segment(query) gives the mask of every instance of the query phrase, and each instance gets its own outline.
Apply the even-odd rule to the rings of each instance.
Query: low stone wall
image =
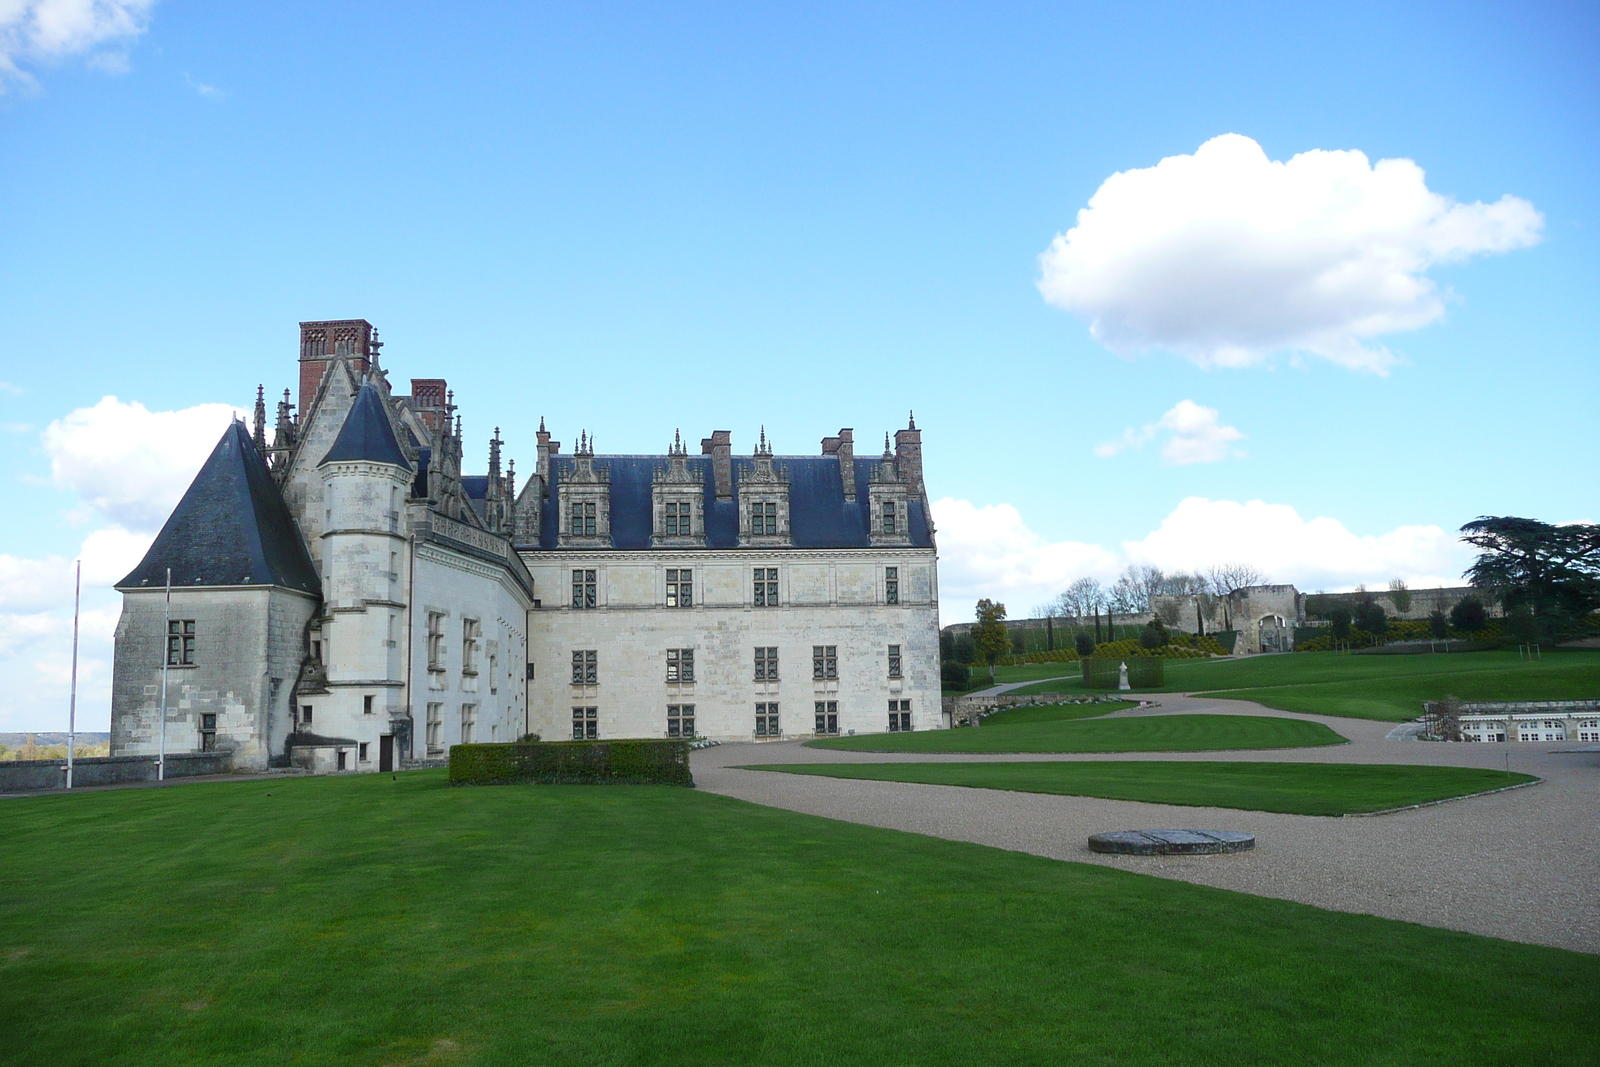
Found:
[[[74,787],[108,785],[157,780],[157,757],[141,755],[79,758],[74,760]],[[0,761],[0,792],[19,792],[63,788],[67,760],[63,759]],[[174,753],[166,756],[166,778],[176,778],[227,773],[232,770],[232,754],[228,752]]]
[[[1521,713],[1534,714],[1541,713],[1571,715],[1585,715],[1600,712],[1600,699],[1583,700],[1508,702],[1463,702],[1458,705],[1459,714],[1496,715],[1517,714]],[[1425,702],[1424,707],[1428,714],[1434,714],[1443,702]]]

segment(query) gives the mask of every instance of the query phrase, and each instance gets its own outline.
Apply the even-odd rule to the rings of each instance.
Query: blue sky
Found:
[[[0,528],[0,655],[35,673],[37,684],[0,696],[0,728],[54,728],[63,677],[63,565],[83,553],[93,574],[85,706],[103,709],[115,598],[106,590],[219,433],[222,408],[293,384],[297,320],[364,316],[381,328],[393,377],[448,376],[476,442],[497,426],[526,469],[540,415],[563,441],[588,429],[606,452],[662,451],[676,427],[692,440],[724,427],[747,449],[763,423],[780,451],[807,453],[844,424],[868,447],[915,408],[940,525],[946,615],[960,619],[981,594],[1027,610],[1080,572],[1109,576],[1131,560],[1179,568],[1240,557],[1306,589],[1459,576],[1455,529],[1478,514],[1521,514],[1559,521],[1600,519],[1595,425],[1600,19],[1593,5],[623,5],[202,4],[108,0],[99,22],[60,0],[28,0],[0,35],[0,438],[13,456]],[[1284,311],[1270,274],[1216,268],[1258,238],[1264,263],[1309,248],[1199,204],[1188,244],[1160,233],[1113,294],[1042,295],[1040,258],[1118,172],[1146,171],[1229,133],[1252,139],[1275,164],[1318,150],[1413,161],[1445,206],[1527,205],[1494,236],[1490,221],[1402,276],[1436,285],[1442,311],[1358,337],[1387,373],[1350,367],[1305,342],[1255,335],[1235,367],[1193,338]],[[1314,228],[1355,264],[1438,244],[1434,237],[1353,234],[1341,206],[1310,198]],[[1131,303],[1154,301],[1161,342],[1146,350],[1092,337],[1089,323]],[[1102,219],[1113,257],[1160,206],[1135,198]],[[1179,173],[1152,197],[1187,195]],[[1329,296],[1316,314],[1357,316]],[[1233,171],[1211,172],[1225,200]],[[165,431],[177,444],[129,441]]]

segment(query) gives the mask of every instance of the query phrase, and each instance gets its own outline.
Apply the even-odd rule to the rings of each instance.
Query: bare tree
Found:
[[[1398,578],[1389,581],[1390,599],[1398,614],[1403,615],[1410,610],[1412,603],[1412,596],[1405,581]]]
[[[1242,588],[1262,584],[1265,580],[1263,574],[1247,563],[1235,562],[1215,565],[1209,568],[1205,575],[1215,596],[1224,597]]]

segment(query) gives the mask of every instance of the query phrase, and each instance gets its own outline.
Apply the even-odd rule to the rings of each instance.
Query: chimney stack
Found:
[[[712,462],[716,500],[732,500],[731,455],[731,432],[726,430],[717,430],[708,438],[702,439],[702,453],[712,456]]]
[[[300,322],[300,351],[299,410],[304,417],[315,398],[330,365],[336,357],[343,356],[351,361],[352,367],[359,375],[365,375],[370,367],[373,353],[374,329],[365,319]]]
[[[824,438],[822,442],[822,455],[836,455],[838,459],[844,498],[848,503],[856,499],[856,483],[853,456],[853,428],[841,428],[837,436]]]
[[[895,441],[896,465],[902,480],[909,483],[911,491],[919,496],[925,496],[922,465],[921,432],[915,427],[914,412],[908,420],[908,428],[895,432]]]

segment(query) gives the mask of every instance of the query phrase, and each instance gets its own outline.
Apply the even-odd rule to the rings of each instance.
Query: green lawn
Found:
[[[1098,717],[1112,712],[1136,707],[1138,703],[1131,701],[1101,702],[1022,706],[998,711],[983,718],[983,728],[1000,725],[1013,725],[1025,723],[1049,722]]]
[[[1174,660],[1165,665],[1165,692],[1206,692],[1217,696],[1251,700],[1282,710],[1397,721],[1420,716],[1423,702],[1453,694],[1467,700],[1570,699],[1600,696],[1600,650],[1561,650],[1547,653],[1542,661],[1520,661],[1514,651],[1398,656],[1347,656],[1336,653],[1298,653],[1252,657],[1238,660]],[[1020,695],[1045,692],[1084,693],[1076,678],[1028,686],[1016,691]]]
[[[1082,762],[1044,762],[882,763],[780,764],[751,766],[746,769],[860,779],[894,781],[1081,796],[1177,805],[1233,808],[1304,815],[1331,816],[1376,811],[1477,793],[1535,780],[1534,776],[1454,767],[1293,763],[1187,762],[1136,761]]]
[[[840,1064],[1572,1064],[1595,1061],[1592,1021],[1600,1010],[1600,958],[1264,899],[1120,871],[836,822],[668,787],[446,787],[440,771],[120,791],[6,801],[0,843],[0,1062],[35,1065]]]
[[[1132,718],[1059,720],[943,730],[822,739],[806,742],[813,747],[858,751],[952,753],[1053,753],[1198,751],[1291,748],[1345,743],[1346,739],[1319,723],[1263,716],[1180,714]]]

